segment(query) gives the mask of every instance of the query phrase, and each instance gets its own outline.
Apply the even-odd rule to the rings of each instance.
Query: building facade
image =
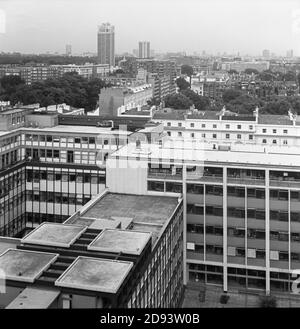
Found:
[[[97,38],[98,46],[98,63],[101,64],[108,64],[111,66],[115,66],[115,30],[114,26],[109,23],[103,23],[102,25],[98,27],[98,40]]]
[[[105,160],[109,153],[116,150],[119,146],[125,144],[130,132],[83,125],[79,127],[58,124],[58,115],[54,113],[32,113],[32,109],[12,109],[1,112],[1,124],[0,143],[1,147],[0,178],[1,205],[0,218],[0,235],[9,236],[16,236],[46,220],[60,222],[76,211],[105,188]]]
[[[110,155],[107,165],[108,175],[108,185],[112,190],[119,189],[123,192],[132,191],[137,194],[168,195],[182,192],[185,204],[185,222],[186,228],[184,240],[185,256],[185,282],[194,281],[220,285],[226,291],[239,289],[244,290],[254,289],[258,292],[269,294],[273,292],[291,292],[291,285],[293,281],[293,270],[300,270],[300,245],[298,240],[300,236],[298,195],[299,191],[299,158],[296,152],[283,145],[276,148],[259,144],[241,147],[237,144],[232,144],[230,149],[216,148],[208,144],[184,140],[176,141],[170,139],[160,144],[145,144],[138,148],[133,144],[129,144]],[[127,168],[134,168],[135,175],[140,178],[130,185],[133,169]],[[117,169],[117,162],[124,161],[128,164]]]
[[[140,41],[139,44],[139,56],[137,57],[142,58],[149,58],[151,57],[150,52],[150,42],[148,41]]]
[[[183,277],[183,198],[173,197],[137,196],[138,195],[116,194],[105,191],[75,213],[65,223],[43,223],[22,239],[0,238],[0,247],[3,252],[0,256],[0,267],[8,274],[6,278],[6,290],[0,295],[0,308],[14,309],[19,308],[62,308],[66,309],[87,308],[135,308],[180,307],[184,294]],[[122,217],[124,213],[133,217]],[[19,258],[23,258],[23,262],[19,262]]]

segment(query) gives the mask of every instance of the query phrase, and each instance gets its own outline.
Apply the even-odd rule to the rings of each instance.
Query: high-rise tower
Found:
[[[150,42],[146,41],[140,41],[139,44],[139,58],[150,58]]]
[[[116,65],[115,64],[115,31],[114,26],[109,23],[103,23],[102,25],[98,27],[98,63],[101,64],[108,64],[112,66]]]

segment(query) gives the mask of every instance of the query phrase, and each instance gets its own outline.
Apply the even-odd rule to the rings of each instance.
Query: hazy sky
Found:
[[[284,55],[288,49],[294,49],[294,54],[300,55],[300,0],[0,0],[0,51],[15,51],[27,53],[55,52],[64,53],[66,44],[72,44],[73,53],[90,52],[96,52],[96,43],[97,25],[103,22],[109,22],[115,26],[116,34],[115,39],[117,53],[134,50],[139,40],[149,40],[153,49],[157,52],[174,51],[185,51],[189,53],[205,51],[211,53],[218,52],[260,54],[263,49],[269,49],[273,52]]]

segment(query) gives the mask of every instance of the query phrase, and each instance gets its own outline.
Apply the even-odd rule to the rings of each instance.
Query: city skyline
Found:
[[[300,45],[298,41],[300,34],[300,8],[296,1],[292,0],[286,1],[243,1],[243,6],[239,6],[240,1],[234,0],[225,1],[216,0],[208,2],[204,0],[200,1],[188,0],[188,16],[183,13],[179,0],[147,3],[147,17],[151,18],[145,21],[144,1],[130,0],[125,4],[117,0],[109,1],[100,1],[89,0],[89,7],[81,0],[73,1],[71,11],[67,0],[43,1],[43,5],[38,5],[37,0],[15,0],[9,1],[3,0],[0,5],[0,9],[5,17],[5,30],[0,33],[0,51],[5,52],[37,53],[54,52],[63,53],[66,43],[72,44],[73,53],[97,52],[96,34],[98,25],[108,21],[115,26],[116,43],[116,53],[132,52],[139,40],[149,40],[153,49],[157,52],[170,52],[185,51],[189,54],[205,51],[209,53],[236,53],[254,55],[260,55],[263,49],[270,49],[271,53],[285,55],[287,50],[293,49],[295,57],[300,54]],[[281,24],[274,24],[277,20]],[[136,13],[132,18],[132,12]]]

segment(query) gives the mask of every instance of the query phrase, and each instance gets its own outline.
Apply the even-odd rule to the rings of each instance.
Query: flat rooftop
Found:
[[[47,309],[55,300],[60,294],[60,292],[58,289],[34,288],[30,287],[26,287],[5,309]]]
[[[145,159],[149,162],[157,163],[158,159],[164,160],[168,163],[172,159],[176,163],[185,163],[189,165],[208,163],[217,163],[221,164],[228,163],[247,164],[256,166],[261,165],[300,167],[300,158],[299,147],[295,146],[281,146],[250,144],[219,144],[228,146],[230,150],[223,150],[213,149],[213,143],[207,143],[199,141],[194,142],[186,140],[172,140],[164,143],[162,147],[157,144],[150,144],[142,145],[141,150],[137,150],[135,143],[130,143],[117,150],[108,157],[114,160],[117,156],[121,159],[136,159],[138,154],[141,159]],[[140,161],[140,166],[144,165],[143,161]]]
[[[26,236],[20,241],[23,243],[32,244],[43,245],[68,248],[86,229],[87,227],[76,225],[64,224],[54,223],[50,223],[44,222]]]
[[[33,283],[37,277],[55,261],[59,254],[41,252],[20,250],[18,249],[7,249],[0,257],[0,270],[5,273],[5,278],[10,280]]]
[[[126,135],[130,135],[132,132],[127,131],[123,130],[112,130],[111,128],[107,128],[92,126],[78,125],[74,126],[70,125],[58,125],[53,127],[39,128],[19,128],[25,131],[29,131],[40,132],[51,134],[52,132],[53,134],[58,133],[67,133],[98,134],[119,135],[117,134]]]
[[[11,249],[15,249],[21,242],[21,240],[16,238],[4,237],[0,237],[0,255],[6,251],[7,250],[11,248]]]
[[[117,293],[117,292],[133,266],[133,262],[119,261],[97,258],[79,256],[73,263],[56,281],[54,286],[62,287],[79,289],[109,293]]]
[[[94,218],[103,218],[112,219],[124,217],[128,217],[133,219],[133,222],[139,222],[163,225],[170,217],[175,210],[178,204],[178,199],[174,197],[135,195],[111,193],[107,193],[82,215],[85,217]]]
[[[108,228],[117,228],[121,227],[121,222],[120,220],[110,219],[105,219],[99,218],[99,219],[84,217],[78,217],[76,218],[70,218],[72,219],[66,221],[65,223],[68,224],[73,224],[87,226],[91,229],[95,229],[102,230]]]
[[[151,238],[151,232],[137,232],[128,230],[108,229],[104,229],[88,247],[88,251],[89,250],[120,253],[121,252],[127,254],[140,255]]]

